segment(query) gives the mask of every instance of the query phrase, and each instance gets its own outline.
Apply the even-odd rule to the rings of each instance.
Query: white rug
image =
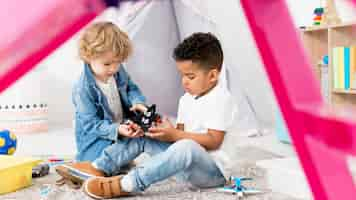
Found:
[[[265,191],[265,194],[250,196],[243,199],[249,200],[294,200],[291,197],[271,192],[267,189],[266,182],[263,170],[256,167],[255,162],[259,160],[275,158],[280,157],[276,155],[255,147],[249,146],[245,146],[236,148],[236,153],[243,156],[236,160],[233,170],[233,174],[241,178],[241,176],[254,178],[253,182],[247,186],[255,186],[256,187]],[[222,200],[236,200],[238,196],[217,192],[217,188],[200,190],[192,187],[187,184],[177,183],[173,178],[165,181],[154,184],[144,192],[135,196],[123,198],[120,199],[145,200],[161,199],[186,200],[196,200],[200,199],[205,200],[211,199]],[[65,185],[63,186],[57,186],[53,183],[60,177],[52,170],[50,174],[42,178],[33,179],[33,185],[28,188],[20,190],[16,192],[1,196],[0,197],[1,200],[79,200],[87,200],[91,199],[80,190],[75,190]],[[41,196],[41,192],[45,189],[49,189],[48,194]]]

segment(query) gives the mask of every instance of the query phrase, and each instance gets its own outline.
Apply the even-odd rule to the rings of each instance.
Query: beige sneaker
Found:
[[[86,194],[91,197],[95,199],[107,199],[117,197],[129,196],[129,193],[122,191],[121,188],[120,179],[121,181],[122,176],[115,176],[113,177],[96,177],[90,178],[84,182],[84,185],[83,189]]]
[[[104,177],[105,175],[103,172],[93,167],[91,163],[89,162],[77,162],[77,163],[61,165],[56,167],[55,169],[57,173],[65,179],[67,179],[75,183],[77,183],[81,184],[86,180],[92,177]]]

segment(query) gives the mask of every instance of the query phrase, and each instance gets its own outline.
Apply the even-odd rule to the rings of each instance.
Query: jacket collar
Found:
[[[91,69],[89,64],[87,63],[85,63],[84,66],[84,75],[87,80],[87,82],[90,86],[94,86],[96,89],[97,87],[94,75]],[[120,68],[119,70],[115,75],[114,73],[114,78],[117,84],[118,89],[122,88],[120,87],[124,85],[125,85],[125,77],[123,77],[125,73],[125,69],[124,69],[122,64],[120,64]]]
[[[104,95],[101,90],[100,90],[96,84],[95,78],[93,72],[92,72],[90,67],[89,64],[85,63],[84,68],[84,76],[88,85],[89,86],[95,89],[93,90],[97,93],[100,104],[104,105],[104,109],[105,115],[109,115],[111,117],[105,117],[111,119],[113,118],[113,114],[109,108],[109,105],[107,101],[104,97]]]
[[[84,74],[87,80],[87,83],[92,86],[96,86],[95,78],[93,72],[92,72],[89,64],[87,63],[85,63],[84,66]]]

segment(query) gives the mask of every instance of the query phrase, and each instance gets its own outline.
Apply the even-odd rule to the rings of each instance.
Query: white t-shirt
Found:
[[[123,118],[123,114],[121,101],[117,87],[114,77],[112,77],[108,79],[107,83],[105,83],[101,81],[96,79],[96,82],[99,87],[105,96],[106,96],[109,107],[112,112],[114,116],[114,121],[119,122],[121,122]]]
[[[177,123],[184,124],[184,131],[200,134],[207,134],[208,129],[212,129],[226,132],[231,126],[233,122],[234,115],[236,111],[236,106],[229,91],[226,87],[218,83],[213,89],[203,96],[197,98],[193,96],[188,93],[186,93],[180,98],[178,110]],[[227,170],[226,169],[230,167],[231,161],[226,152],[225,153],[222,145],[218,150],[212,151],[208,151],[225,177],[228,178]]]

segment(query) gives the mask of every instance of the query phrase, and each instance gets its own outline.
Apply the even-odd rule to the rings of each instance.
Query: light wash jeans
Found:
[[[115,174],[120,168],[136,158],[141,153],[145,152],[152,156],[150,159],[144,162],[139,166],[129,172],[126,176],[129,176],[132,181],[134,188],[134,192],[143,191],[152,184],[168,178],[172,176],[176,176],[178,180],[186,181],[197,187],[205,188],[221,186],[225,184],[225,179],[223,175],[208,152],[200,145],[194,141],[185,139],[184,140],[180,140],[172,144],[158,141],[145,137],[132,139],[126,138],[118,141],[104,150],[101,156],[93,162],[97,167],[109,175]]]

